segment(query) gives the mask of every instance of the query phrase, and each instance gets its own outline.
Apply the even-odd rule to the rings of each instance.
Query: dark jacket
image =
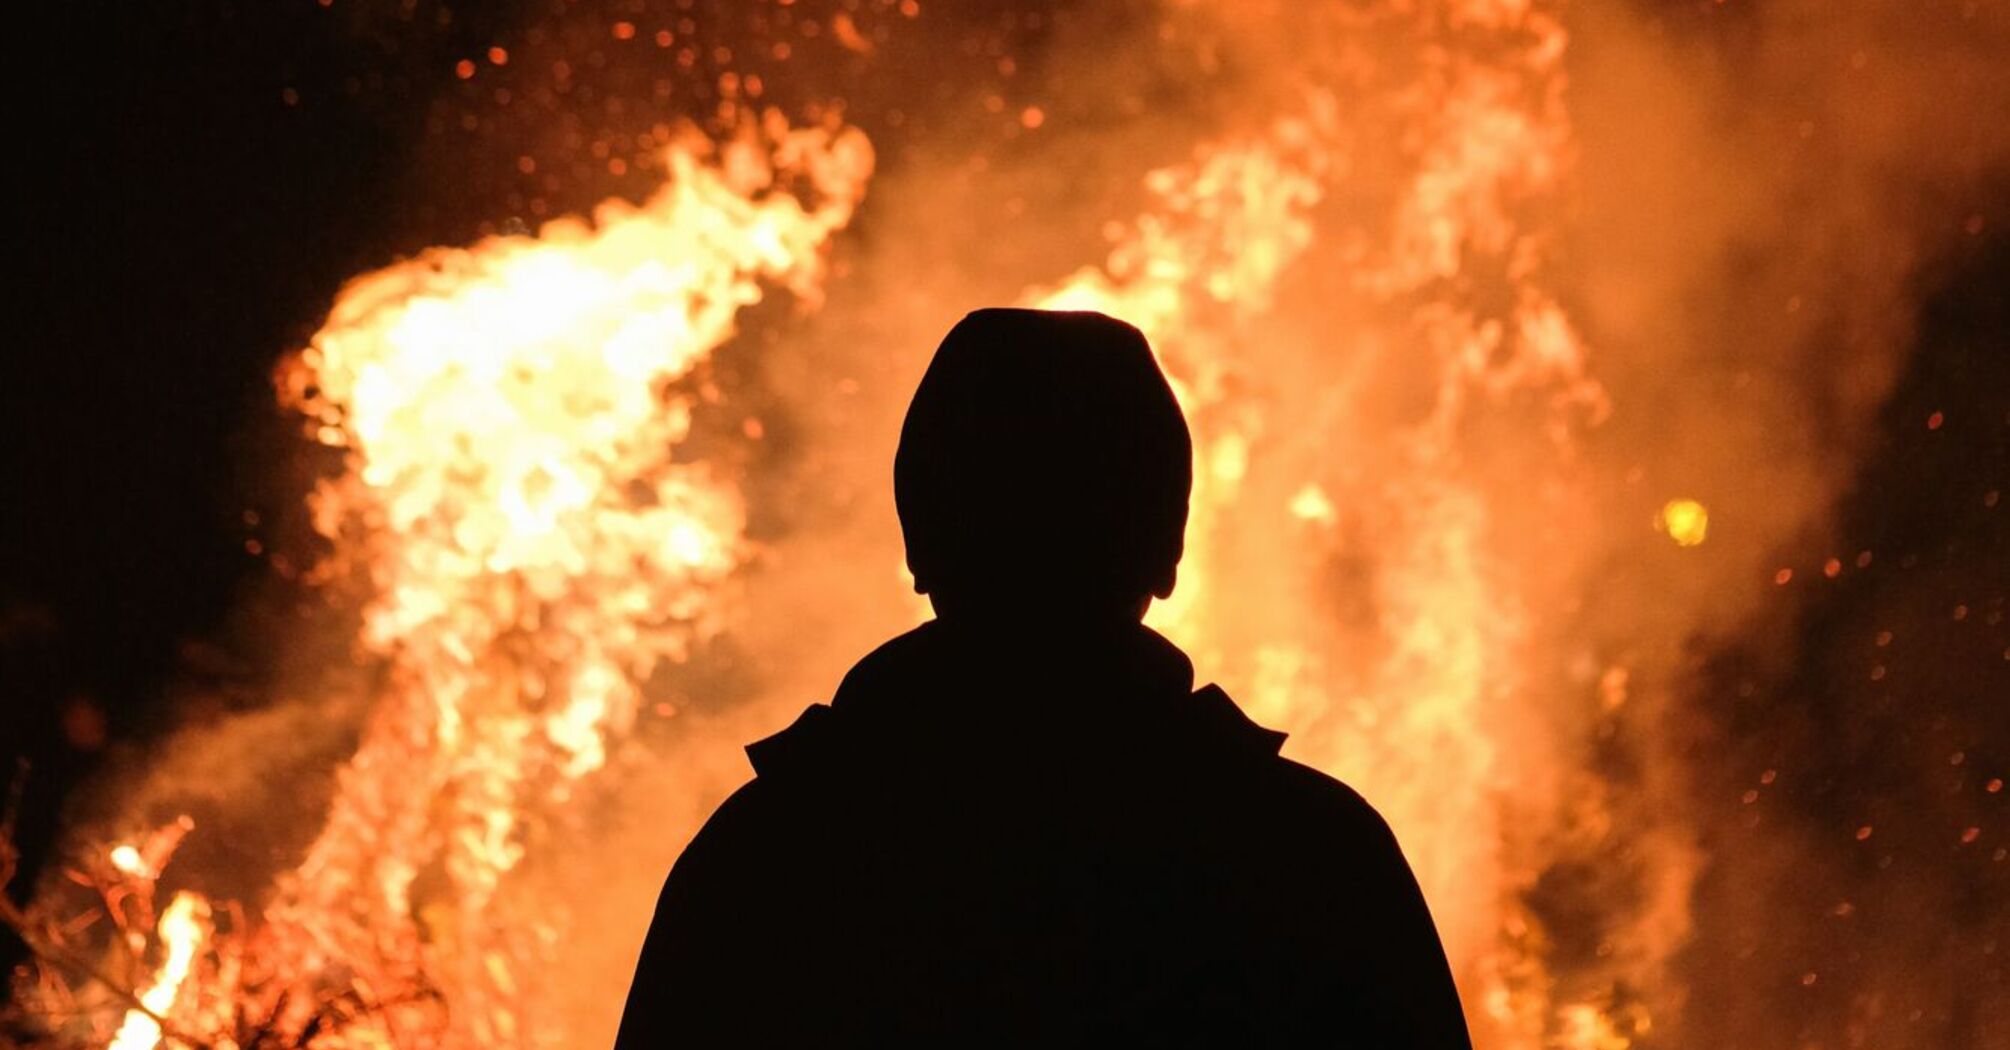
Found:
[[[723,803],[686,850],[668,879],[629,994],[619,1050],[680,1046],[1317,1046],[1451,1050],[1470,1046],[1456,991],[1426,906],[1396,842],[1376,811],[1342,783],[1276,754],[1284,735],[1257,727],[1216,687],[1193,691],[1192,665],[1178,649],[1143,627],[1062,642],[976,631],[932,622],[881,647],[850,672],[830,706],[814,705],[788,730],[748,748],[758,776]]]

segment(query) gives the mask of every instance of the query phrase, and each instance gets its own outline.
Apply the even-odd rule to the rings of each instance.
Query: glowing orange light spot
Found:
[[[1608,712],[1616,711],[1626,703],[1629,697],[1630,672],[1625,666],[1615,666],[1606,669],[1600,676],[1599,691],[1601,708]]]
[[[613,39],[625,41],[632,39],[636,34],[636,27],[632,22],[624,21],[617,21],[611,28]]]
[[[509,57],[508,51],[504,48],[499,46],[493,46],[487,50],[487,57],[490,63],[497,66],[503,66],[507,64]]]
[[[1873,827],[1868,824],[1857,829],[1854,836],[1857,841],[1867,841],[1873,834]]]
[[[1926,425],[1928,430],[1937,430],[1941,428],[1945,420],[1944,413],[1940,411],[1934,411],[1927,418]]]
[[[464,80],[470,79],[475,75],[476,67],[472,60],[462,59],[455,65],[455,73],[458,78]]]
[[[1292,499],[1289,508],[1293,515],[1301,520],[1322,524],[1332,524],[1337,518],[1337,510],[1327,493],[1316,484],[1309,483],[1299,489]]]
[[[873,44],[859,30],[849,13],[841,11],[832,16],[830,23],[833,36],[845,49],[861,54],[870,54],[874,49]]]
[[[115,868],[129,875],[140,876],[145,874],[146,868],[142,855],[137,848],[129,844],[121,844],[110,851],[110,859]]]
[[[1791,581],[1794,575],[1792,568],[1780,568],[1774,575],[1773,579],[1776,585],[1783,585]]]
[[[1678,546],[1691,547],[1700,545],[1708,538],[1709,514],[1706,506],[1695,499],[1679,498],[1668,501],[1658,512],[1655,522],[1657,528],[1668,535]]]
[[[1046,118],[1042,109],[1037,106],[1027,106],[1020,115],[1020,122],[1026,129],[1036,129],[1043,125]]]

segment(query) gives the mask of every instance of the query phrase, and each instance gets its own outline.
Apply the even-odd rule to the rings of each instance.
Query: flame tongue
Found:
[[[163,1033],[158,1018],[169,1013],[192,969],[197,955],[209,936],[210,905],[196,894],[182,892],[175,896],[161,916],[157,930],[165,957],[152,982],[138,997],[145,1008],[128,1011],[108,1050],[150,1050],[158,1044]]]

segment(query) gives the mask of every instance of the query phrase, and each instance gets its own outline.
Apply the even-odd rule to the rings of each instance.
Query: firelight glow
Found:
[[[1704,504],[1692,499],[1680,498],[1668,501],[1661,509],[1656,518],[1656,525],[1680,547],[1693,547],[1702,544],[1707,538],[1709,522],[1708,511]]]

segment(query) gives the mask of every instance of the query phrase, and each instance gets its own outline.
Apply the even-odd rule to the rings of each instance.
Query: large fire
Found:
[[[1348,780],[1389,817],[1410,854],[1447,942],[1475,1032],[1484,1047],[1624,1050],[1677,1019],[1682,998],[1666,969],[1687,935],[1699,847],[1680,820],[1654,821],[1588,768],[1591,737],[1668,686],[1627,661],[1656,642],[1572,648],[1558,641],[1590,586],[1534,520],[1577,521],[1588,502],[1580,442],[1617,412],[1556,281],[1563,195],[1577,161],[1563,65],[1569,39],[1554,5],[1524,0],[1458,0],[1335,15],[1318,56],[1269,97],[1280,102],[1143,178],[1140,210],[1111,224],[1106,258],[1025,281],[1023,304],[1102,310],[1140,325],[1159,351],[1196,432],[1196,488],[1180,586],[1150,617],[1260,721],[1291,732],[1286,754]],[[349,282],[309,344],[279,368],[279,398],[343,464],[309,496],[314,526],[330,547],[316,579],[365,592],[354,651],[374,673],[367,714],[317,835],[256,902],[213,900],[171,863],[187,822],[109,842],[75,873],[117,919],[118,974],[71,957],[16,989],[63,1020],[51,1039],[123,1050],[171,1046],[451,1047],[588,1045],[610,1032],[626,971],[580,975],[563,965],[575,911],[526,871],[599,841],[585,811],[621,790],[644,713],[682,716],[668,689],[705,642],[790,612],[732,598],[763,550],[747,529],[754,481],[716,450],[762,437],[750,405],[742,428],[700,441],[696,415],[723,398],[706,367],[776,288],[809,313],[873,176],[873,149],[857,128],[743,114],[734,133],[675,135],[655,194],[461,248],[438,248]],[[815,696],[766,697],[643,761],[698,814],[734,784],[719,757]],[[1715,543],[1709,507],[1679,492],[1661,492],[1637,529],[1672,549]],[[1614,868],[1571,909],[1592,932],[1556,929],[1558,910],[1530,903],[1548,870]],[[1348,41],[1385,36],[1403,25],[1405,60],[1370,68]],[[881,593],[899,584],[893,559],[841,567],[851,587]],[[540,1004],[558,982],[593,1006],[571,1013]],[[871,44],[848,17],[831,29],[862,54]],[[624,918],[639,941],[648,900],[636,897]],[[814,335],[761,352],[812,355]],[[154,920],[154,887],[182,887]]]
[[[608,743],[632,729],[649,676],[719,624],[713,593],[744,557],[742,498],[701,462],[679,461],[697,393],[679,384],[734,331],[736,316],[775,282],[813,301],[824,242],[848,222],[872,168],[871,147],[852,129],[791,129],[773,117],[717,147],[696,137],[669,147],[665,187],[638,207],[610,201],[589,220],[557,219],[538,233],[430,253],[352,282],[312,344],[280,369],[280,397],[306,417],[318,442],[346,451],[347,470],[311,495],[315,527],[334,544],[324,574],[362,573],[375,597],[363,611],[359,648],[384,666],[381,691],[319,835],[255,920],[205,958],[187,995],[207,902],[180,893],[160,920],[160,970],[116,1035],[115,1050],[151,1050],[169,1018],[175,1031],[230,1045],[250,1026],[327,1046],[507,1045],[550,1038],[521,1028],[515,1003],[534,980],[537,935],[498,927],[490,911],[499,886],[524,857],[525,825],[570,800],[574,783],[606,764]],[[110,851],[113,867],[145,888],[160,868],[125,843]],[[354,999],[355,1014],[328,1006]]]

